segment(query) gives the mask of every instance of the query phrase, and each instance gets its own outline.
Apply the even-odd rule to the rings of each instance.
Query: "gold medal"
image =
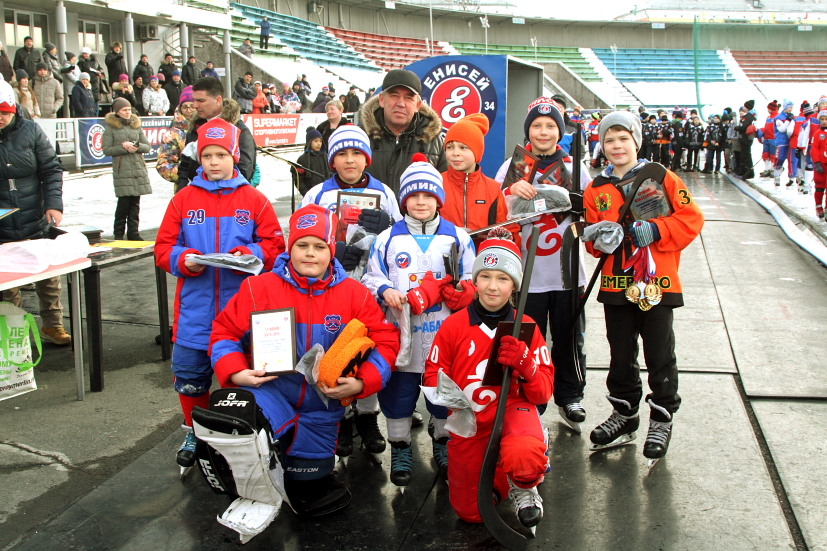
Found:
[[[662,298],[662,291],[655,281],[653,277],[645,287],[643,295],[645,298],[646,302],[653,306],[659,304]]]
[[[653,305],[648,302],[646,298],[641,298],[643,299],[640,299],[638,303],[637,303],[640,309],[645,312],[650,310],[653,306]]]
[[[627,300],[634,304],[638,303],[641,297],[641,290],[636,284],[626,289],[625,293]]]

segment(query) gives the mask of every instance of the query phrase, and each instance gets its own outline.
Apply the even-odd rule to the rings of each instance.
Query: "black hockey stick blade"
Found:
[[[567,290],[572,288],[572,281],[577,278],[574,274],[575,268],[579,273],[579,262],[574,266],[572,262],[572,253],[573,249],[579,260],[579,251],[575,245],[581,236],[583,231],[589,224],[583,221],[576,221],[569,225],[564,233],[561,249],[561,267],[563,287]]]
[[[499,461],[500,447],[509,388],[511,387],[512,372],[511,368],[505,368],[503,376],[503,380],[496,415],[489,442],[483,462],[478,490],[478,507],[485,526],[491,535],[502,545],[511,551],[524,551],[527,544],[527,538],[507,525],[497,512],[493,497],[493,484],[497,465]],[[525,307],[539,236],[539,227],[534,227],[532,231],[529,251],[524,272],[514,326],[513,337],[519,338],[523,314]]]

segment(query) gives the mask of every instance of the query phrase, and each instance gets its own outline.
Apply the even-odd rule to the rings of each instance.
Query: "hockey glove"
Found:
[[[822,163],[820,162],[816,162],[814,167],[816,172],[822,174],[824,173],[824,167]]]
[[[645,247],[660,239],[660,233],[656,224],[652,222],[640,221],[636,221],[628,227],[631,236],[635,245],[639,248]]]
[[[346,272],[350,272],[358,266],[365,252],[358,247],[348,245],[343,241],[338,241],[336,247],[336,258],[342,265]]]
[[[569,192],[569,197],[571,204],[571,211],[576,213],[580,213],[584,212],[583,201],[583,194],[581,193]]]
[[[363,209],[358,220],[358,224],[365,228],[365,230],[369,233],[378,235],[379,234],[386,229],[391,226],[391,217],[385,212],[378,209]]]
[[[465,308],[473,302],[477,289],[473,282],[469,280],[465,280],[458,283],[460,290],[457,290],[454,285],[442,285],[442,296],[446,305],[453,311],[458,311]]]
[[[443,301],[441,290],[443,285],[452,281],[451,276],[438,280],[435,278],[432,271],[428,271],[420,284],[420,286],[407,292],[407,301],[410,305],[412,314],[418,315],[439,303]]]
[[[529,349],[525,343],[510,335],[502,336],[498,353],[498,361],[505,366],[511,367],[518,373],[521,378],[527,382],[533,382],[537,374],[537,366],[533,359]]]

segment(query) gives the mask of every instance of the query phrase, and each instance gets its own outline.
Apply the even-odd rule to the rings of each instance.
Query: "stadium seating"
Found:
[[[488,44],[487,49],[489,55],[511,55],[530,62],[546,63],[555,62],[563,63],[585,81],[597,82],[601,80],[596,72],[576,47],[550,47],[538,46],[536,49],[532,46]],[[455,42],[451,41],[451,45],[462,54],[471,55],[484,55],[486,51],[486,44]]]
[[[615,76],[620,82],[678,82],[695,80],[695,67],[693,49],[617,49],[616,56],[611,49],[592,48],[595,54]],[[698,76],[700,82],[721,82],[732,81],[734,77],[715,50],[698,50]]]
[[[321,65],[333,65],[358,69],[364,69],[378,71],[378,66],[361,55],[336,38],[323,27],[303,19],[244,4],[232,3],[231,7],[251,21],[246,24],[256,26],[266,14],[271,24],[271,33],[283,43],[291,48],[301,57]]]
[[[819,51],[730,51],[743,70],[751,80],[765,82],[827,82],[827,53]]]
[[[391,36],[350,30],[332,27],[327,27],[328,30],[355,50],[374,62],[385,70],[402,68],[414,62],[431,56],[425,39]],[[437,50],[441,56],[443,51]]]

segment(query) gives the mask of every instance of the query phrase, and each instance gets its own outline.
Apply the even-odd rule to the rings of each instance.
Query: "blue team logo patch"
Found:
[[[317,222],[317,215],[313,214],[307,214],[300,217],[297,222],[297,229],[305,229],[316,226]]]
[[[411,257],[409,253],[405,252],[401,252],[396,256],[395,261],[396,265],[401,269],[405,269],[409,267],[411,263]]]
[[[246,225],[250,222],[251,218],[250,219],[251,214],[250,211],[242,209],[237,209],[235,215],[235,219],[238,224],[242,226]]]
[[[342,323],[342,319],[340,315],[329,315],[324,317],[324,325],[326,330],[332,333],[336,333],[340,328]]]
[[[495,267],[498,263],[498,256],[494,253],[489,253],[484,256],[483,261],[483,265],[487,268],[491,268]]]
[[[205,137],[209,139],[223,139],[226,135],[225,129],[218,127],[212,127],[206,130]]]

